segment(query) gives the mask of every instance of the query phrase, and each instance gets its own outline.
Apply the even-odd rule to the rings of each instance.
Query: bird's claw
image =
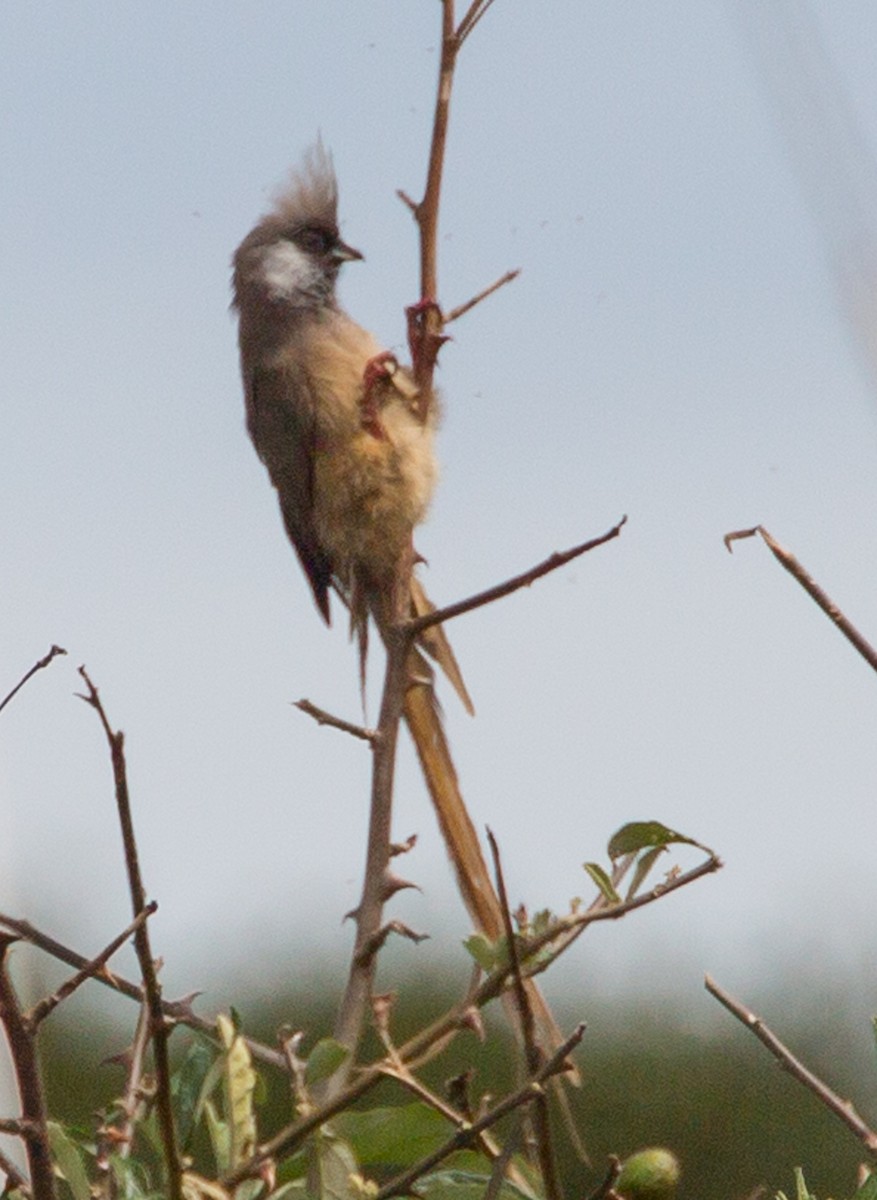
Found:
[[[392,379],[398,369],[398,362],[393,352],[385,351],[373,357],[367,362],[363,372],[363,394],[361,402],[361,421],[363,429],[379,440],[386,440],[386,432],[380,420],[377,392],[382,384]]]

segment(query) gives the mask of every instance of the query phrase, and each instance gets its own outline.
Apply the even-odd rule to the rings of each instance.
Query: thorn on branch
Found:
[[[388,900],[399,891],[409,889],[422,890],[419,886],[411,881],[402,878],[388,871],[384,876],[382,897],[384,901]]]
[[[396,189],[396,195],[409,210],[416,219],[419,209],[419,205],[409,196],[405,190],[401,189]]]
[[[393,991],[384,993],[372,995],[371,1002],[373,1019],[376,1028],[382,1035],[385,1045],[389,1045],[389,1032],[390,1020],[397,995]]]
[[[391,843],[389,848],[390,856],[395,857],[410,852],[416,845],[418,838],[418,834],[411,834],[404,842],[398,843]]]
[[[357,957],[357,964],[362,966],[369,962],[382,947],[392,933],[418,944],[429,938],[430,934],[418,933],[402,922],[394,919],[386,923],[370,938]]]
[[[839,1096],[822,1080],[801,1063],[767,1025],[763,1020],[719,986],[710,976],[705,975],[705,987],[727,1010],[753,1032],[777,1060],[783,1068],[807,1088],[852,1131],[872,1155],[877,1155],[877,1135],[858,1114],[852,1103]]]

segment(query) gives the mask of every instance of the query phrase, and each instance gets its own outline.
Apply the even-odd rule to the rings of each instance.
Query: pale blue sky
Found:
[[[810,5],[832,71],[815,99],[817,115],[845,98],[856,137],[818,136],[818,117],[780,125],[778,97],[794,112],[813,28],[778,0],[764,29],[749,0],[669,0],[665,3],[497,0],[461,57],[446,167],[440,299],[450,308],[514,265],[522,277],[457,325],[442,358],[444,484],[419,542],[433,599],[449,602],[630,516],[623,538],[536,587],[448,628],[479,712],[474,722],[446,695],[447,721],[473,816],[499,835],[513,897],[558,909],[587,888],[581,868],[624,820],[654,816],[714,846],[728,864],[720,876],[580,942],[558,980],[581,999],[649,986],[700,1012],[702,970],[745,992],[839,966],[866,1011],[876,982],[873,959],[877,680],[759,544],[723,550],[724,532],[760,521],[793,549],[862,630],[877,639],[877,404],[860,341],[838,302],[837,247],[864,265],[875,252],[870,154],[877,143],[877,8],[868,0]],[[402,307],[417,293],[414,226],[393,191],[422,187],[437,58],[438,4],[400,0],[2,5],[0,9],[0,228],[4,229],[0,337],[4,432],[0,454],[2,680],[9,686],[56,640],[70,651],[4,712],[0,909],[29,915],[91,952],[129,919],[106,750],[94,715],[72,696],[84,661],[126,741],[146,886],[162,905],[153,930],[171,992],[208,986],[208,1005],[229,1000],[223,979],[295,971],[319,943],[319,966],[344,963],[352,932],[339,918],[357,902],[366,814],[368,753],[288,707],[299,696],[357,719],[357,660],[341,626],[324,631],[282,532],[272,492],[244,433],[227,262],[272,190],[319,130],[336,157],[345,237],[366,253],[341,279],[345,306],[390,346],[403,341]],[[410,964],[453,948],[468,929],[412,758],[405,748],[395,831],[421,837],[405,868],[425,889],[399,898],[394,911],[434,939],[401,955]]]

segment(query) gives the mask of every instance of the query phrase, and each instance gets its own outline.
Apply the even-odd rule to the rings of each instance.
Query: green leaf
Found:
[[[482,933],[474,933],[463,942],[464,947],[482,970],[488,973],[492,970],[496,962],[495,944]]]
[[[313,1085],[332,1076],[349,1056],[349,1051],[343,1046],[332,1038],[324,1038],[317,1042],[311,1051],[308,1057],[305,1077],[308,1084]]]
[[[815,1200],[807,1187],[802,1168],[796,1167],[794,1171],[796,1186],[796,1194],[797,1200]]]
[[[631,882],[626,893],[626,900],[632,899],[637,893],[660,855],[666,852],[667,848],[664,844],[645,851],[637,861]]]
[[[178,1070],[174,1074],[171,1081],[171,1091],[174,1098],[178,1133],[181,1147],[187,1148],[203,1104],[202,1089],[217,1056],[215,1047],[204,1037],[195,1035]]]
[[[228,1049],[227,1054],[225,1078],[225,1116],[231,1128],[231,1164],[232,1169],[248,1159],[255,1151],[257,1135],[253,1098],[256,1085],[256,1073],[253,1068],[249,1049],[242,1037],[237,1033]]]
[[[90,1185],[83,1161],[82,1149],[69,1137],[61,1125],[52,1121],[47,1121],[47,1129],[51,1153],[57,1168],[68,1184],[75,1200],[90,1200],[91,1195]]]
[[[260,1179],[245,1180],[236,1187],[234,1191],[234,1200],[256,1200],[257,1197],[264,1196],[265,1186],[264,1181]]]
[[[333,1118],[332,1127],[352,1145],[361,1164],[365,1169],[390,1166],[401,1169],[411,1166],[446,1141],[452,1129],[447,1120],[434,1109],[420,1102],[405,1105],[375,1108],[359,1112],[344,1112]]]
[[[672,830],[657,821],[630,822],[615,833],[608,843],[608,856],[614,861],[621,857],[647,848],[679,843],[689,844],[704,849],[699,843],[687,836]]]
[[[872,1172],[854,1194],[852,1200],[877,1200],[877,1173]]]
[[[456,1170],[444,1170],[421,1178],[416,1185],[418,1195],[430,1200],[481,1200],[490,1181],[490,1175]],[[505,1179],[496,1194],[503,1200],[530,1200],[527,1194]]]
[[[308,1168],[309,1148],[304,1148],[277,1163],[276,1170],[276,1176],[278,1183],[287,1183],[291,1182],[304,1183]]]
[[[317,1183],[317,1200],[361,1200],[361,1192],[355,1181],[359,1168],[352,1149],[346,1142],[332,1133],[324,1126],[319,1135],[314,1141],[314,1169],[309,1176]]]
[[[613,905],[621,903],[621,898],[605,870],[596,863],[586,862],[583,867],[608,902]]]
[[[152,1188],[146,1171],[141,1163],[134,1159],[116,1154],[110,1154],[110,1163],[116,1183],[116,1194],[120,1200],[161,1200],[162,1193]]]
[[[197,1124],[204,1112],[207,1102],[223,1078],[225,1067],[224,1054],[217,1053],[203,1080],[193,1115],[194,1122]]]
[[[220,1117],[213,1102],[209,1099],[205,1101],[203,1111],[213,1151],[217,1172],[222,1175],[230,1168],[231,1152],[231,1136],[228,1123]]]

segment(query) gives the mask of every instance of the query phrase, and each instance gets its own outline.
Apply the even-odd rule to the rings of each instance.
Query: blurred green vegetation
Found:
[[[732,1020],[697,1029],[669,1008],[653,1009],[622,1002],[588,1006],[588,1030],[578,1055],[584,1081],[580,1089],[568,1090],[576,1124],[592,1162],[589,1168],[576,1160],[557,1112],[558,1142],[567,1197],[584,1197],[601,1180],[610,1152],[624,1157],[644,1146],[659,1144],[672,1149],[682,1162],[681,1198],[712,1200],[751,1196],[761,1185],[793,1194],[793,1167],[803,1166],[810,1190],[821,1198],[850,1196],[855,1189],[856,1169],[865,1156],[855,1138],[804,1089],[780,1069],[755,1039]],[[80,1004],[75,1013],[49,1021],[41,1038],[50,1105],[54,1117],[83,1127],[122,1090],[123,1068],[106,1060],[124,1049],[130,1030]],[[337,984],[327,981],[307,995],[288,993],[266,982],[266,993],[238,997],[244,1031],[272,1045],[281,1023],[306,1031],[305,1050],[331,1031]],[[446,1080],[470,1066],[476,1070],[472,1098],[514,1085],[519,1058],[500,1021],[490,1021],[486,1043],[467,1033],[420,1073],[433,1088],[442,1092]],[[832,1046],[832,1022],[840,1019],[833,1003],[819,1003],[820,1016],[776,1030],[811,1065],[835,1083],[851,1077],[850,1065],[837,1062]],[[403,981],[392,1019],[397,1043],[458,999],[446,974]],[[287,1081],[266,1070],[267,1099],[260,1109],[260,1138],[264,1138],[291,1118]],[[851,1074],[862,1080],[866,1094],[857,1091],[855,1102],[866,1114],[874,1099],[877,1063],[856,1063]],[[369,1095],[361,1107],[408,1102],[413,1098],[388,1082]],[[190,1035],[182,1028],[173,1035],[179,1053]],[[562,1014],[564,1027],[573,1025],[582,1014]]]

